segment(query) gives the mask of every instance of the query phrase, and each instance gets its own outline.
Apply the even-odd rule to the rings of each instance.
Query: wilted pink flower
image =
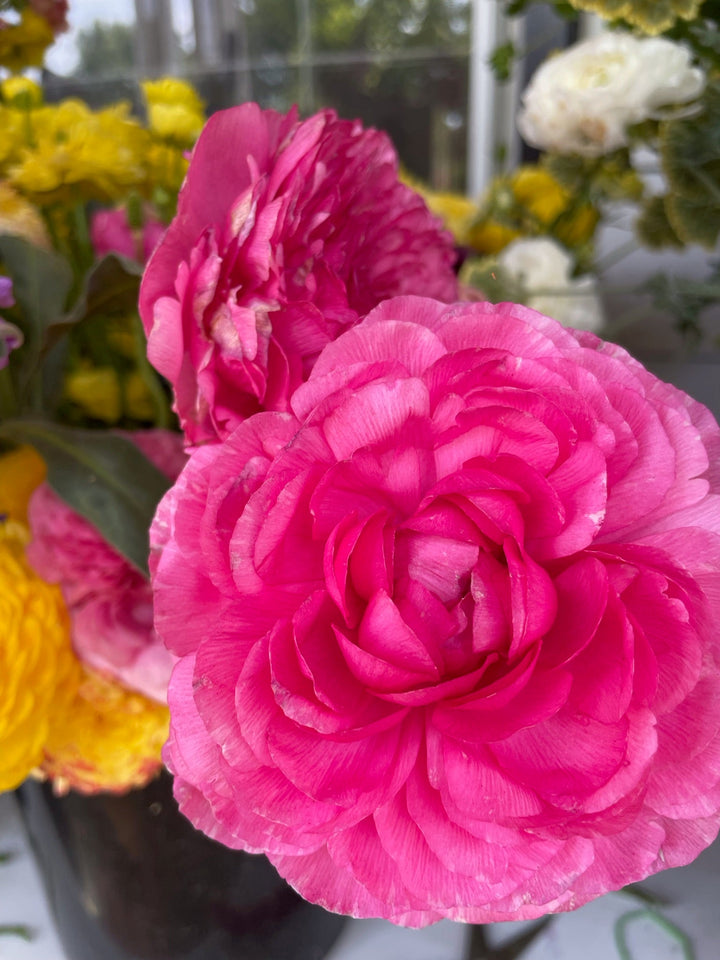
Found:
[[[148,265],[141,288],[140,308],[148,338],[148,358],[174,386],[178,416],[191,444],[225,437],[241,420],[260,410],[288,410],[290,393],[306,377],[322,348],[386,297],[411,292],[447,300],[456,299],[453,240],[429,212],[420,196],[398,181],[396,153],[386,135],[324,111],[300,122],[294,109],[286,115],[246,104],[211,116],[195,147],[175,219]]]
[[[73,645],[78,656],[88,666],[159,702],[166,702],[168,682],[174,659],[159,640],[153,628],[152,593],[147,579],[105,541],[95,527],[65,504],[45,483],[32,494],[28,511],[32,537],[26,553],[33,567],[46,581],[59,583],[71,616]],[[151,461],[172,480],[177,476],[185,461],[181,436],[166,431],[150,430],[128,435]]]
[[[29,0],[29,5],[36,13],[44,18],[49,24],[55,35],[66,31],[68,28],[67,16],[68,12],[68,4],[67,0]]]
[[[169,690],[172,730],[166,753],[181,807],[198,828],[229,845],[264,852],[302,895],[336,911],[420,926],[442,917],[477,922],[527,918],[571,908],[665,867],[686,864],[714,839],[720,820],[720,640],[720,430],[705,407],[651,375],[621,349],[584,332],[571,331],[525,307],[476,303],[451,306],[409,296],[384,303],[322,352],[307,383],[294,394],[291,414],[260,414],[240,426],[226,442],[197,449],[159,509],[154,526],[156,628],[179,659]]]
[[[96,257],[100,258],[111,253],[118,253],[130,259],[143,263],[147,261],[162,238],[165,228],[161,221],[150,213],[146,214],[143,228],[135,230],[130,226],[126,209],[120,208],[99,210],[92,217],[90,229],[91,241]]]

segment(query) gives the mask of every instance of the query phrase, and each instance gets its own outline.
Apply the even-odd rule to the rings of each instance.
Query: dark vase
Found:
[[[49,785],[28,780],[17,792],[20,809],[44,882],[60,939],[70,960],[322,960],[336,939],[345,919],[304,901],[281,879],[266,858],[227,849],[195,830],[179,811],[172,795],[170,776],[164,774],[145,788],[122,796],[54,796]]]

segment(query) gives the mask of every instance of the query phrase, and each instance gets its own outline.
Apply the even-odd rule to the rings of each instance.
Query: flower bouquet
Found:
[[[196,100],[172,82],[148,92],[162,106],[147,129],[119,109],[87,119],[97,149],[66,151],[55,109],[82,115],[82,106],[45,108],[25,79],[6,95],[18,131],[34,131],[7,162],[8,187],[42,242],[0,237],[5,282],[0,479],[4,619],[0,787],[11,788],[33,771],[66,795],[68,812],[84,792],[100,791],[106,806],[97,834],[122,823],[116,793],[145,784],[164,756],[178,805],[192,825],[229,849],[265,854],[295,891],[332,912],[420,927],[444,918],[477,924],[555,914],[698,856],[720,828],[720,651],[714,627],[720,601],[720,429],[708,409],[656,378],[619,347],[519,304],[482,301],[458,284],[456,242],[400,174],[388,137],[324,110],[306,119],[246,104],[212,115],[197,140],[170,220]],[[202,879],[217,896],[191,935],[239,929],[237,889],[208,867],[210,852],[186,860],[167,899],[178,916],[189,910],[186,889]],[[165,779],[151,783],[140,806],[142,826],[126,835],[136,865],[164,834]],[[273,887],[242,941],[247,949],[285,913]],[[87,837],[97,828],[87,814],[74,822],[73,855],[90,871]],[[259,956],[278,957],[302,940],[302,918]],[[575,228],[596,215],[558,188],[558,198]],[[204,957],[232,957],[233,936],[200,948]],[[108,944],[86,938],[73,955],[95,960]],[[128,132],[118,157],[102,132],[114,124]],[[119,906],[104,931],[125,926],[128,917]],[[124,208],[99,214],[88,204],[112,201]],[[175,824],[172,835],[184,846],[193,829]],[[171,949],[146,942],[128,955]]]

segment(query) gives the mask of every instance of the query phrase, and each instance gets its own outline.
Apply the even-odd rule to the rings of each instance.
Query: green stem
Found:
[[[481,924],[470,924],[470,938],[466,960],[491,960],[491,956],[485,933],[485,927]]]
[[[74,229],[74,234],[78,250],[78,267],[80,273],[83,277],[94,261],[94,254],[89,233],[86,209],[84,203],[76,203],[72,210],[72,221]]]
[[[33,939],[33,934],[30,928],[24,925],[18,924],[12,925],[0,925],[0,936],[17,936],[29,942]]]
[[[15,416],[18,411],[18,405],[12,380],[9,367],[5,367],[0,372],[0,420]],[[0,862],[2,862],[2,855],[0,855]]]
[[[684,960],[697,960],[691,940],[685,932],[655,910],[651,908],[644,908],[631,911],[621,916],[615,924],[615,941],[618,952],[622,960],[634,960],[628,944],[626,932],[628,926],[638,919],[647,919],[659,926],[664,932],[680,946]]]

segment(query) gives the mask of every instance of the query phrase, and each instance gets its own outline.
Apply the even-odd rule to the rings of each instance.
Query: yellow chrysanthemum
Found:
[[[158,104],[181,105],[192,111],[202,113],[204,108],[204,104],[194,87],[188,82],[175,77],[163,77],[156,80],[143,80],[140,85],[147,104],[151,106]]]
[[[124,406],[124,413],[130,418],[141,421],[152,421],[157,413],[157,404],[147,383],[138,372],[134,371],[128,375],[123,384],[124,396],[123,400]]]
[[[187,171],[189,163],[183,150],[179,147],[164,143],[156,142],[149,147],[145,158],[148,181],[153,187],[167,191],[172,194],[177,193],[181,187]]]
[[[203,113],[199,113],[188,109],[182,104],[165,104],[161,103],[148,106],[148,120],[151,132],[162,139],[185,145],[192,145],[199,135],[203,127],[205,120]]]
[[[144,157],[149,141],[147,132],[129,115],[129,104],[121,103],[94,113],[81,101],[69,99],[56,106],[42,107],[32,113],[34,143],[23,148],[18,162],[10,167],[8,176],[13,185],[36,203],[47,204],[84,201],[93,199],[111,203],[120,199],[145,180]]]
[[[26,67],[42,67],[45,50],[54,40],[54,34],[47,20],[27,6],[22,12],[20,20],[17,24],[5,24],[0,31],[0,65],[16,73]]]
[[[592,237],[599,220],[599,213],[592,205],[585,203],[574,206],[572,196],[548,171],[536,166],[522,166],[511,175],[498,178],[492,183],[480,205],[485,212],[468,232],[468,243],[480,253],[488,255],[497,253],[514,240],[522,236],[552,235],[570,248],[576,248],[588,242]]]
[[[0,128],[2,132],[0,139],[0,175],[5,175],[4,171],[7,165],[17,161],[20,151],[28,144],[28,132],[26,116],[17,110],[0,105]]]
[[[110,366],[104,367],[93,367],[86,369],[79,369],[70,373],[65,380],[65,396],[79,407],[88,416],[109,424],[116,424],[122,416],[122,402],[119,376],[116,370]]]
[[[28,565],[24,553],[28,532],[25,524],[29,495],[43,477],[45,465],[33,451],[23,448],[0,459],[0,625],[0,790],[14,789],[42,759],[44,747],[56,715],[74,695],[80,675],[79,667],[71,645],[69,620],[60,589],[41,580]]]
[[[75,699],[63,715],[57,717],[47,742],[43,772],[51,778],[57,792],[71,789],[88,794],[104,791],[121,792],[144,785],[155,775],[161,764],[161,749],[167,737],[169,726],[169,710],[94,673],[85,669]]]
[[[575,9],[596,13],[607,20],[623,19],[645,33],[651,35],[656,35],[670,29],[678,19],[692,20],[697,17],[704,0],[568,0]]]
[[[0,235],[12,235],[22,237],[34,245],[48,249],[51,245],[45,222],[37,209],[12,188],[10,184],[5,181],[0,180]]]
[[[43,104],[43,92],[41,86],[28,77],[15,75],[7,78],[0,83],[0,92],[5,103],[16,109],[28,110],[38,107]]]
[[[153,134],[161,139],[184,146],[190,146],[195,142],[205,122],[204,105],[194,88],[188,82],[175,78],[166,77],[156,80],[148,80],[140,83],[146,102],[149,128]]]

